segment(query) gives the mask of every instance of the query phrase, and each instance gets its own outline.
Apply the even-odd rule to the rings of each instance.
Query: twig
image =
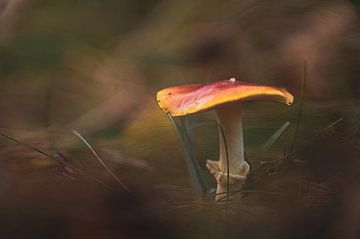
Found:
[[[126,191],[131,192],[129,188],[118,178],[115,174],[104,162],[99,156],[97,153],[87,141],[80,133],[75,130],[71,131],[86,145],[95,157],[105,169],[115,180],[118,184],[122,186]]]

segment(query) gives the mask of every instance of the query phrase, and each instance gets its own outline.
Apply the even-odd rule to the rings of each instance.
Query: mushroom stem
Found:
[[[249,171],[249,165],[245,160],[243,131],[241,109],[241,105],[239,103],[222,106],[216,109],[217,119],[220,128],[219,132],[220,150],[219,149],[220,156],[219,161],[208,161],[207,166],[214,175],[217,181],[217,194],[215,200],[217,201],[227,196],[226,192],[236,191],[241,189]]]

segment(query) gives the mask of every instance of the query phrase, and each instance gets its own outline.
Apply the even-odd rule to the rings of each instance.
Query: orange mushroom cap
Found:
[[[173,116],[183,116],[213,109],[221,105],[231,103],[243,101],[256,100],[275,101],[287,104],[288,105],[292,104],[294,98],[286,89],[255,84],[241,81],[237,81],[233,78],[229,80],[203,84],[194,84],[172,87],[161,90],[157,92],[157,101],[160,107],[167,113],[169,113]]]

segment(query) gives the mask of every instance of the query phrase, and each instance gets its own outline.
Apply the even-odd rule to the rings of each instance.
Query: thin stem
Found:
[[[92,180],[103,186],[108,189],[112,190],[114,189],[104,183],[99,179],[72,165],[63,160],[58,157],[56,157],[49,153],[45,151],[33,146],[20,141],[4,133],[0,132],[0,136],[1,136],[17,144],[25,147],[35,151],[52,159],[59,163],[60,165],[64,165],[69,168],[75,171]]]
[[[299,109],[298,111],[297,118],[294,135],[293,141],[286,158],[287,161],[289,159],[294,149],[295,144],[298,134],[299,127],[302,114],[303,110],[303,105],[305,92],[307,77],[307,62],[305,59],[304,64],[304,76],[301,89],[301,93]]]
[[[86,145],[95,157],[105,169],[114,179],[118,184],[122,186],[125,190],[131,193],[130,189],[118,178],[115,174],[105,163],[100,157],[97,153],[87,141],[80,133],[75,130],[71,131]]]
[[[220,133],[221,133],[224,144],[226,155],[227,168],[226,166],[227,173],[227,177],[226,194],[226,208],[228,214],[228,204],[229,200],[230,186],[230,172],[229,161],[229,157],[227,143],[225,135],[223,130],[221,126],[219,125],[218,125]],[[221,200],[220,198],[219,202]]]
[[[226,190],[227,202],[229,198],[230,185],[229,183],[230,181],[230,172],[229,161],[229,157],[227,143],[225,135],[223,130],[221,126],[219,124],[219,130],[222,136],[222,137],[224,144],[226,154],[226,158],[227,168],[226,166],[227,174],[227,192]]]

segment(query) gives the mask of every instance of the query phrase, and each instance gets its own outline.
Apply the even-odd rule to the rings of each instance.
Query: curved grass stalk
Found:
[[[68,163],[61,158],[63,157],[56,156],[43,150],[36,147],[20,141],[4,133],[0,132],[0,136],[1,136],[11,141],[16,144],[23,146],[39,153],[49,158],[54,160],[60,164],[60,165],[65,166],[73,170],[94,181],[108,189],[113,190],[113,188],[103,182],[99,179],[74,166]]]
[[[126,191],[131,192],[129,188],[119,179],[116,175],[105,163],[100,157],[97,153],[93,148],[81,134],[75,130],[71,131],[86,145],[95,157],[105,169],[114,179],[117,183],[123,187]]]

